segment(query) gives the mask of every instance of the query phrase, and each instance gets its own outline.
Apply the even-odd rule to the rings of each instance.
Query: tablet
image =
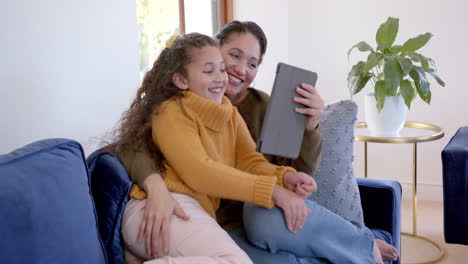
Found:
[[[280,62],[277,66],[276,75],[270,99],[267,108],[260,137],[257,143],[257,150],[262,153],[274,155],[294,159],[298,158],[302,142],[305,128],[306,116],[295,112],[296,107],[305,108],[302,104],[297,103],[293,101],[293,97],[300,96],[295,89],[302,83],[308,83],[315,86],[317,79],[317,73],[296,67]]]

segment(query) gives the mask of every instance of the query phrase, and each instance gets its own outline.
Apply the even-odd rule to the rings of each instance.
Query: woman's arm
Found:
[[[306,173],[310,175],[315,175],[320,163],[322,144],[322,137],[319,128],[319,122],[322,116],[324,109],[324,103],[314,86],[303,82],[296,90],[300,97],[294,97],[294,101],[305,106],[304,108],[295,108],[296,112],[307,116],[303,142],[301,148],[300,156],[295,160],[293,162],[293,166],[298,170]]]
[[[140,225],[138,237],[138,241],[145,243],[146,254],[153,256],[158,256],[161,244],[165,253],[169,248],[169,240],[170,220],[173,214],[184,220],[190,219],[185,213],[178,203],[170,194],[158,170],[153,169],[153,162],[149,154],[143,151],[137,151],[127,150],[117,154],[127,171],[131,179],[144,189],[147,195],[143,219]]]
[[[162,178],[159,174],[152,174],[147,176],[143,183],[143,187],[147,194],[146,204],[144,210],[144,216],[139,229],[138,240],[140,243],[145,242],[146,253],[151,256],[158,256],[160,252],[159,251],[161,245],[165,253],[168,253],[169,247],[169,234],[172,215],[175,215],[183,220],[188,220],[189,216],[185,213],[178,203],[170,194]]]
[[[149,175],[156,174],[160,175],[161,171],[157,168],[152,159],[150,154],[143,150],[132,150],[128,149],[116,154],[124,166],[133,182],[142,187],[144,186],[144,182]]]

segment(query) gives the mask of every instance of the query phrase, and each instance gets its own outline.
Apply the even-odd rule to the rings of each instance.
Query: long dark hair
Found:
[[[229,41],[229,37],[234,33],[251,33],[258,40],[260,47],[260,54],[259,63],[261,63],[267,48],[267,39],[261,27],[254,22],[250,21],[239,22],[241,21],[234,20],[224,25],[222,29],[216,34],[216,37],[219,41],[220,46]]]
[[[119,127],[114,133],[114,138],[113,143],[108,146],[106,150],[116,153],[123,151],[144,151],[150,154],[152,158],[154,167],[161,171],[165,171],[162,164],[163,156],[154,144],[152,137],[152,115],[157,112],[160,105],[171,97],[182,97],[182,91],[172,82],[173,73],[180,73],[187,78],[187,73],[186,66],[192,61],[191,50],[194,48],[202,48],[206,46],[218,47],[217,41],[210,37],[199,33],[190,33],[176,38],[173,43],[164,49],[160,54],[154,63],[152,68],[147,72],[141,85],[137,91],[136,96],[128,110],[124,112],[119,123]]]

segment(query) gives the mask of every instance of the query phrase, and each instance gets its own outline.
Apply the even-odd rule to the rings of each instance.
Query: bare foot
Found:
[[[380,252],[379,248],[376,242],[376,240],[374,240],[374,244],[373,249],[374,261],[375,259],[376,263],[383,264],[383,261],[382,256]]]
[[[398,258],[398,251],[394,246],[389,244],[384,241],[379,239],[375,239],[375,243],[376,243],[380,251],[383,260],[397,260]]]

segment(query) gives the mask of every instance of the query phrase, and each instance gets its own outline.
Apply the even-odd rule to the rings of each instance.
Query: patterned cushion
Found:
[[[363,224],[363,215],[359,191],[356,180],[354,176],[352,163],[353,159],[354,125],[356,120],[357,110],[357,105],[353,102],[349,100],[344,100],[330,105],[326,107],[320,124],[320,128],[322,132],[323,138],[322,160],[319,169],[314,177],[318,185],[318,191],[310,196],[309,199],[316,202],[324,207],[348,220]]]

